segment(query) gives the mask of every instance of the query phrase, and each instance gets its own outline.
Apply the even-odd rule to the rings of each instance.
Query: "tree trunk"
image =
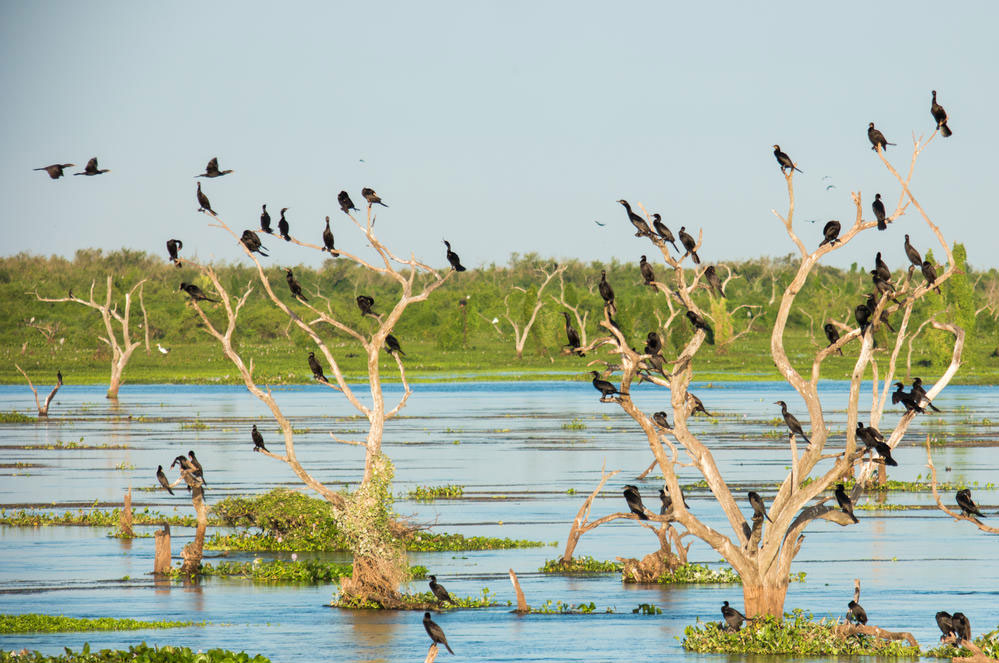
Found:
[[[743,577],[743,585],[745,614],[748,618],[763,615],[769,615],[782,618],[785,599],[788,587],[788,579],[784,578],[775,585],[768,583],[749,583]]]
[[[121,536],[129,539],[134,538],[133,521],[133,516],[131,500],[132,500],[131,487],[124,495],[124,503],[120,518],[119,528]]]
[[[106,399],[118,400],[118,395],[122,380],[123,367],[120,362],[113,362],[112,367],[109,385],[106,395]]]
[[[164,574],[169,573],[171,565],[171,543],[170,526],[164,523],[162,530],[156,531],[154,535],[155,541],[154,575]]]
[[[183,563],[181,567],[181,572],[190,575],[195,575],[200,571],[205,535],[208,522],[207,515],[207,507],[203,498],[203,487],[199,484],[192,487],[192,499],[197,515],[197,523],[195,539],[186,545],[182,551]]]

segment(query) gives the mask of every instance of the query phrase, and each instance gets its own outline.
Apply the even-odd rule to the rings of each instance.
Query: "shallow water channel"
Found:
[[[643,436],[615,404],[603,404],[587,382],[418,383],[403,415],[386,426],[385,449],[396,465],[396,511],[444,531],[556,542],[560,546],[483,552],[411,554],[411,563],[426,565],[454,595],[477,596],[485,586],[502,601],[515,600],[506,570],[517,570],[529,602],[596,603],[596,615],[514,615],[508,607],[455,611],[435,616],[459,658],[500,661],[731,660],[740,658],[685,654],[677,638],[694,620],[718,620],[723,599],[742,607],[741,586],[624,586],[618,574],[579,578],[542,576],[535,572],[546,560],[560,555],[572,518],[600,477],[601,465],[621,470],[594,505],[592,517],[625,509],[619,490],[652,460]],[[0,528],[0,612],[208,621],[207,627],[131,632],[0,635],[0,647],[58,652],[65,646],[121,647],[140,642],[244,650],[280,661],[344,660],[375,661],[422,660],[429,644],[418,613],[349,611],[326,608],[335,586],[302,586],[210,578],[194,586],[152,581],[153,539],[116,540],[97,527]],[[48,505],[59,510],[121,500],[125,489],[155,485],[155,468],[194,448],[206,471],[208,501],[299,485],[287,466],[253,452],[248,429],[256,422],[270,445],[280,450],[276,429],[263,406],[240,386],[125,385],[117,408],[105,401],[101,387],[63,387],[46,423],[0,425],[0,503],[7,509]],[[932,617],[937,610],[964,611],[976,635],[999,625],[999,539],[929,508],[906,510],[857,510],[860,525],[844,528],[822,521],[812,524],[792,571],[808,573],[804,583],[792,583],[785,605],[823,616],[843,615],[859,577],[863,604],[874,625],[912,632],[924,647],[933,645],[939,634]],[[717,383],[693,387],[715,417],[693,419],[691,426],[713,449],[723,475],[737,486],[737,500],[756,488],[768,503],[790,460],[776,399],[786,400],[808,429],[805,405],[784,383]],[[999,482],[999,405],[994,387],[951,386],[936,401],[943,413],[919,417],[897,453],[891,479],[914,480],[927,474],[923,441],[928,433],[947,440],[933,451],[941,481]],[[363,450],[331,441],[327,432],[357,438],[364,430],[347,403],[320,387],[306,386],[276,391],[281,406],[303,433],[296,436],[297,454],[316,477],[332,485],[358,481],[363,465]],[[641,557],[657,548],[656,537],[632,521],[617,521],[584,535],[575,553],[605,559]],[[842,444],[848,384],[827,383],[822,390],[834,448]],[[181,489],[174,498],[162,491],[134,493],[134,507],[193,513],[189,500]],[[692,510],[724,533],[729,527],[707,491],[691,489],[686,496]],[[404,497],[414,486],[464,485],[463,499],[416,502]],[[0,386],[2,409],[34,414],[31,393],[24,387]],[[633,396],[648,411],[666,408],[664,391],[638,385]],[[127,445],[126,449],[18,449],[23,445],[45,446],[83,440],[83,444]],[[931,493],[891,493],[886,503],[930,507]],[[972,494],[991,519],[999,499],[999,491],[979,487]],[[698,541],[691,547],[691,561],[716,564],[720,556]],[[648,505],[656,505],[659,481],[651,477],[639,485]],[[173,527],[173,551],[176,556],[193,532]],[[663,614],[650,616],[631,613],[641,603],[656,604]],[[902,412],[889,408],[880,430],[889,431]],[[686,468],[682,484],[701,478]],[[871,399],[869,386],[861,399],[864,413]],[[247,561],[255,555],[236,553],[227,559]],[[877,495],[866,495],[859,503],[877,502]]]

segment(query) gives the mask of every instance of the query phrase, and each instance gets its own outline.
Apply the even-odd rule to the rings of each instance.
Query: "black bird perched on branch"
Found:
[[[352,210],[359,211],[354,204],[346,191],[342,191],[338,194],[337,198],[339,205],[342,211],[347,214]]]
[[[325,216],[325,228],[322,235],[325,249],[335,258],[339,257],[339,253],[335,251],[334,236],[330,227],[330,216]]]
[[[63,376],[61,372],[61,370],[57,370],[57,384],[60,386],[64,385],[63,384]]]
[[[311,371],[315,379],[321,382],[327,383],[328,381],[324,374],[323,368],[315,356],[315,352],[310,352],[308,356],[308,363]]]
[[[875,267],[874,271],[878,278],[890,282],[891,280],[891,271],[883,260],[882,258],[882,254],[880,251],[876,253]]]
[[[249,229],[243,231],[240,241],[250,253],[256,252],[265,257],[270,256],[265,251],[260,239],[256,232]]]
[[[849,610],[846,616],[847,620],[851,620],[862,625],[866,625],[868,620],[866,612],[856,601],[851,600],[848,604]]]
[[[826,323],[824,326],[824,330],[826,337],[829,341],[830,346],[834,344],[839,341],[840,337],[839,333],[835,326],[831,323]],[[841,347],[838,351],[840,355],[844,355],[843,354]]]
[[[951,620],[954,634],[958,639],[958,643],[962,640],[971,642],[971,630],[970,623],[966,616],[960,612],[955,612],[952,616]]]
[[[218,165],[218,157],[213,157],[206,166],[206,172],[194,177],[216,178],[233,172],[233,170],[228,170],[220,171]]]
[[[450,243],[446,240],[442,240],[446,247],[446,257],[453,270],[460,272],[466,271],[465,267],[460,264],[460,257],[456,253],[452,251]]]
[[[864,304],[860,304],[855,309],[855,318],[860,327],[862,336],[870,326],[870,318],[873,312],[869,307]]]
[[[281,208],[278,226],[280,236],[286,241],[290,241],[289,228],[289,224],[285,217],[285,212],[290,208]]]
[[[956,500],[958,505],[966,517],[967,516],[976,515],[983,518],[985,517],[972,499],[970,489],[966,488],[958,491],[956,494]]]
[[[661,428],[665,430],[672,430],[669,424],[668,419],[667,413],[664,411],[658,411],[653,414],[652,419],[655,424]]]
[[[888,142],[882,132],[875,128],[874,122],[870,122],[867,134],[872,146],[872,150],[877,151],[880,147],[880,150],[886,150],[887,146],[890,145],[894,146],[897,144]]]
[[[403,356],[406,356],[406,353],[401,350],[400,342],[391,334],[387,334],[385,340],[387,351],[391,354],[395,354],[397,353]]]
[[[598,291],[605,303],[605,306],[609,307],[612,314],[616,309],[614,302],[615,297],[613,289],[607,281],[606,278],[606,270],[601,270],[601,279],[598,285]]]
[[[665,515],[672,507],[672,499],[668,491],[668,486],[664,485],[664,487],[659,489],[659,494],[662,505],[661,504],[660,515]],[[684,493],[683,495],[682,487],[679,487],[681,499],[685,508],[690,509],[689,505],[686,503]]]
[[[109,172],[109,169],[98,169],[98,161],[97,157],[93,157],[87,163],[83,172],[79,172],[74,174],[75,175],[94,176]]]
[[[920,268],[921,270],[923,260],[919,252],[911,244],[909,235],[905,234],[904,248],[906,255],[910,262],[915,268]]]
[[[438,583],[435,575],[429,575],[429,587],[434,596],[437,598],[438,602],[448,602],[453,604],[454,600],[442,585]]]
[[[209,298],[205,294],[197,285],[189,284],[182,282],[179,289],[184,291],[195,301],[205,301],[217,303],[219,300]]]
[[[593,377],[592,381],[593,387],[601,393],[601,401],[604,402],[607,398],[616,394],[623,395],[628,395],[623,392],[618,391],[614,385],[610,382],[601,378],[599,372],[595,370],[590,371]]]
[[[431,619],[430,612],[425,612],[423,619],[423,624],[427,633],[431,639],[433,644],[443,644],[452,655],[454,654],[448,643],[442,628]]]
[[[843,512],[850,516],[854,523],[859,523],[853,512],[853,505],[852,501],[845,491],[843,484],[837,484],[835,492],[835,496],[838,503]]]
[[[856,435],[867,448],[874,451],[885,460],[885,464],[889,466],[898,466],[898,463],[891,457],[891,447],[886,443],[882,434],[875,428],[871,426],[864,426],[862,422],[857,422]]]
[[[877,192],[875,199],[872,203],[872,209],[875,215],[877,222],[877,227],[879,231],[883,231],[887,229],[886,212],[884,204],[881,199],[881,194]]]
[[[295,278],[291,269],[286,267],[286,278],[289,288],[293,295],[295,297],[303,301],[308,301],[304,295],[301,287],[299,283]]]
[[[876,310],[877,306],[877,301],[873,294],[869,293],[867,297],[866,304],[867,309],[873,314]],[[879,317],[879,322],[886,325],[893,333],[897,330],[891,325],[887,312],[883,309]]]
[[[182,266],[178,255],[179,250],[183,247],[182,241],[177,239],[170,239],[166,241],[166,246],[170,260],[179,268]]]
[[[172,468],[179,465],[182,471],[186,470],[189,471],[194,469],[188,458],[183,455],[178,455],[172,462],[170,467]]]
[[[904,391],[904,384],[901,382],[895,382],[896,391],[892,393],[892,404],[897,404],[901,403],[906,408],[907,412],[914,410],[919,413],[924,413],[925,411],[918,403],[912,394]]]
[[[894,285],[889,281],[882,279],[877,270],[870,270],[872,277],[872,282],[879,294],[879,296],[887,294],[889,298],[897,304],[901,304],[894,295],[895,291]],[[868,306],[870,309],[871,303],[869,300]]]
[[[824,240],[820,243],[820,247],[828,243],[834,245],[839,241],[838,237],[841,230],[841,223],[837,220],[830,220],[825,225],[823,229]]]
[[[943,635],[941,636],[941,640],[953,634],[954,632],[953,624],[951,614],[945,611],[938,611],[935,616],[936,622]]]
[[[931,91],[932,96],[931,109],[931,113],[936,123],[937,129],[939,129],[943,137],[950,137],[952,133],[947,124],[948,117],[945,110],[937,101],[937,94],[935,90]]]
[[[355,301],[363,316],[370,315],[377,318],[379,316],[373,310],[373,306],[375,302],[374,298],[367,295],[358,295]]]
[[[655,280],[655,275],[652,266],[648,263],[645,255],[642,255],[639,262],[640,270],[645,285],[649,285],[654,287],[653,283]]]
[[[934,285],[937,278],[936,271],[933,264],[927,260],[922,263],[921,270],[926,282],[927,287],[932,287],[939,294],[941,294],[939,287]]]
[[[738,631],[746,620],[745,616],[737,610],[731,607],[730,606],[728,601],[724,601],[721,608],[721,612],[729,630]]]
[[[928,397],[922,383],[921,378],[914,376],[910,392],[917,403],[924,408],[923,401],[925,399],[928,406],[933,410],[937,412],[941,411],[935,406],[934,406]]]
[[[779,145],[775,144],[774,146],[774,155],[780,166],[781,172],[784,173],[789,170],[793,171],[804,172],[796,167],[788,155],[780,149]]]
[[[254,444],[254,452],[264,451],[268,451],[265,446],[263,438],[256,425],[252,425],[251,438]]]
[[[645,512],[645,508],[642,501],[641,496],[637,487],[629,484],[624,487],[623,494],[630,511],[638,516],[640,520],[650,520]]]
[[[687,392],[687,400],[693,404],[689,416],[694,416],[698,411],[710,417],[713,416],[705,408],[702,401],[697,396],[690,392]]]
[[[362,195],[370,206],[374,204],[379,204],[383,206],[388,207],[381,199],[376,193],[373,189],[367,187],[362,189]]]
[[[565,329],[568,343],[567,344],[570,350],[582,356],[585,356],[579,349],[581,345],[580,336],[578,332],[572,327],[569,314],[566,310],[562,312],[565,319]]]
[[[205,194],[202,191],[200,181],[197,184],[196,198],[199,204],[199,211],[207,211],[216,217],[217,215],[212,208],[209,200]]]
[[[68,163],[66,164],[55,164],[44,167],[32,169],[36,171],[45,171],[51,179],[55,180],[64,176],[64,169],[71,167],[75,167],[76,164]]]
[[[625,207],[629,220],[636,229],[636,237],[644,236],[649,237],[653,237],[653,234],[645,220],[640,216],[632,211],[630,204],[624,199],[616,201]]]
[[[706,279],[710,287],[718,293],[721,298],[726,298],[725,294],[723,290],[722,283],[713,265],[709,265],[704,272]]]
[[[175,495],[166,476],[163,470],[162,465],[159,465],[156,474],[157,479],[160,485],[168,491],[171,495]]]
[[[748,499],[750,504],[753,509],[754,513],[753,519],[762,518],[766,518],[766,520],[772,523],[773,522],[766,513],[765,505],[760,495],[754,491],[750,491],[748,494]]]
[[[260,216],[260,222],[261,230],[269,234],[273,234],[272,228],[270,224],[271,222],[271,218],[266,208],[266,204],[262,204],[262,212]]]
[[[658,333],[654,331],[648,333],[644,350],[644,354],[655,355],[660,353],[662,349],[662,341]]]
[[[678,253],[679,250],[675,243],[675,238],[670,230],[666,225],[662,223],[660,214],[656,213],[652,214],[653,222],[653,228],[665,242],[669,242]]]
[[[805,436],[802,426],[795,416],[788,411],[786,403],[782,400],[774,403],[780,405],[783,418],[789,430],[793,433],[803,438],[806,442],[810,444],[809,438]]]
[[[685,226],[681,226],[678,232],[678,236],[682,244],[685,248],[687,252],[691,255],[692,259],[695,264],[700,264],[700,259],[695,250],[696,244],[694,238],[685,231]]]
[[[699,314],[692,310],[688,309],[685,314],[687,318],[691,323],[695,329],[702,330],[706,333],[706,342],[712,346],[714,343],[714,335],[713,330],[703,318]]]
[[[190,459],[190,462],[193,467],[192,474],[202,482],[202,484],[207,485],[207,483],[204,478],[203,468],[197,458],[193,450],[189,450],[188,455]]]

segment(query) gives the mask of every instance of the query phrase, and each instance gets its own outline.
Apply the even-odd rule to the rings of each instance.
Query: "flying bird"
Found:
[[[291,269],[286,267],[286,280],[290,290],[294,296],[302,301],[308,301],[304,295],[301,287],[299,283],[295,278]]]
[[[367,187],[362,189],[362,195],[370,206],[374,204],[379,204],[385,207],[388,207],[381,199],[376,193],[373,189]]]
[[[182,282],[179,289],[185,291],[193,301],[205,301],[217,303],[219,300],[209,298],[205,294],[196,284],[189,284]]]
[[[218,157],[213,157],[206,166],[206,169],[204,173],[194,176],[197,177],[213,178],[220,177],[233,172],[233,170],[228,170],[220,171],[218,165]]]
[[[885,206],[881,199],[881,194],[877,193],[872,204],[872,209],[876,217],[878,230],[883,231],[887,229],[886,214]]]
[[[952,132],[947,124],[948,117],[945,110],[937,101],[937,94],[935,90],[931,91],[932,96],[931,109],[931,113],[936,123],[937,130],[940,130],[943,137],[950,137]]]
[[[263,256],[267,257],[270,254],[266,253],[259,237],[255,232],[249,229],[243,231],[240,241],[250,253],[256,252]]]
[[[265,446],[263,438],[256,425],[252,425],[251,438],[254,444],[254,452],[264,451],[268,451]]]
[[[781,172],[784,173],[788,171],[794,171],[803,172],[796,167],[788,155],[780,149],[779,145],[775,144],[774,146],[774,155],[780,166]]]
[[[841,230],[841,223],[837,220],[830,220],[825,225],[823,229],[824,240],[820,243],[820,247],[828,243],[829,244],[834,245],[839,241],[838,237]]]
[[[199,204],[199,211],[207,211],[216,217],[217,215],[212,208],[209,200],[205,194],[202,191],[200,181],[197,184],[196,198]]]
[[[640,520],[650,520],[645,512],[645,508],[642,502],[641,496],[637,487],[629,484],[624,487],[623,494],[630,511],[638,516]]]
[[[766,513],[765,505],[760,495],[754,491],[750,491],[748,494],[748,499],[750,504],[753,509],[754,513],[753,519],[764,518],[771,523],[773,522]]]
[[[854,523],[859,523],[853,512],[853,503],[850,497],[846,493],[843,484],[837,484],[835,492],[835,496],[839,505],[843,512],[850,516]]]
[[[456,253],[452,251],[450,243],[446,240],[442,240],[446,247],[446,257],[453,270],[460,272],[466,271],[465,267],[461,265],[460,258]]]
[[[700,259],[695,250],[696,244],[694,238],[685,231],[685,226],[681,226],[678,232],[678,236],[681,242],[684,246],[687,252],[691,255],[692,259],[695,264],[700,264]]]
[[[166,243],[166,247],[168,252],[169,258],[179,269],[182,266],[178,256],[178,252],[183,246],[183,241],[176,239],[169,239]]]
[[[98,169],[98,161],[97,157],[93,157],[87,163],[83,172],[79,172],[74,174],[75,175],[94,176],[109,172],[109,169]]]
[[[884,151],[888,145],[894,146],[897,144],[888,142],[882,132],[875,128],[874,122],[870,122],[867,134],[872,146],[872,150],[877,151]]]
[[[346,191],[340,191],[337,198],[339,205],[342,211],[347,214],[352,210],[359,211],[354,204]]]
[[[71,167],[75,167],[76,164],[68,163],[66,164],[55,164],[44,167],[34,168],[35,171],[45,171],[51,179],[55,180],[64,176],[64,169]]]
[[[285,212],[290,208],[281,208],[278,226],[280,236],[286,241],[290,241],[291,239],[289,233],[289,224],[285,217]]]
[[[316,358],[314,352],[310,352],[308,356],[308,363],[311,371],[315,379],[321,382],[327,383],[328,381],[324,374],[322,366]]]
[[[339,253],[335,251],[334,238],[330,225],[330,216],[325,216],[325,228],[322,235],[325,249],[335,258],[339,257]]]
[[[159,465],[156,474],[157,479],[160,485],[168,491],[171,495],[175,495],[166,476],[163,470],[162,465]]]
[[[432,641],[432,646],[438,644],[443,644],[447,649],[449,653],[454,654],[448,643],[442,628],[431,619],[430,612],[425,612],[423,619],[423,624],[427,633]]]

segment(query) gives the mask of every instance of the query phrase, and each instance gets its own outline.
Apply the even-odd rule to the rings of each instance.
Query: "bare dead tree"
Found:
[[[576,328],[580,336],[580,342],[582,346],[588,346],[588,340],[587,323],[589,311],[584,309],[578,304],[574,305],[569,302],[566,296],[566,291],[564,277],[564,265],[563,269],[557,273],[559,281],[559,296],[550,295],[551,299],[557,304],[571,313],[576,323]]]
[[[645,379],[669,389],[674,421],[672,430],[664,432],[630,400],[630,388],[643,360],[605,316],[601,324],[610,334],[614,360],[606,362],[621,371],[619,394],[612,399],[641,427],[663,475],[669,495],[679,495],[677,449],[682,449],[694,467],[700,472],[724,513],[732,532],[727,535],[694,516],[680,500],[674,500],[672,519],[695,537],[707,543],[731,565],[743,580],[745,614],[782,616],[791,565],[802,546],[808,525],[820,518],[846,527],[854,522],[843,510],[826,504],[832,497],[829,487],[849,474],[854,463],[866,453],[863,445],[858,449],[855,431],[859,417],[861,383],[873,359],[873,334],[854,327],[833,344],[817,351],[811,363],[811,374],[807,379],[792,364],[785,349],[784,334],[794,302],[820,258],[849,244],[858,234],[875,229],[875,221],[864,221],[861,193],[851,194],[856,213],[854,221],[835,245],[825,244],[810,252],[793,228],[795,206],[793,173],[785,174],[788,193],[788,211],[783,215],[773,211],[798,251],[798,268],[783,292],[771,336],[771,355],[779,371],[806,404],[811,428],[810,443],[799,453],[794,435],[790,437],[791,467],[770,504],[768,526],[750,527],[716,464],[712,451],[687,425],[693,409],[688,393],[698,351],[709,337],[709,317],[692,297],[702,273],[696,273],[689,283],[682,265],[687,255],[674,259],[658,238],[652,238],[672,272],[666,275],[671,284],[653,283],[659,291],[706,323],[694,327],[690,340],[671,363],[672,370],[664,379],[653,374]],[[818,389],[822,363],[830,354],[856,340],[859,347],[850,383],[845,448],[825,451],[829,437]],[[933,292],[926,284],[916,285],[909,281],[894,293],[900,303],[889,306],[887,297],[880,298],[872,319],[878,327],[881,313],[902,311],[903,317],[885,373],[885,389],[880,389],[875,375],[872,400],[872,420],[881,414],[915,302]],[[949,279],[954,272],[954,259],[942,234],[919,205],[909,186],[919,155],[936,133],[927,141],[915,139],[909,170],[903,179],[887,161],[883,162],[903,189],[890,221],[897,220],[912,204],[939,241],[949,263],[935,285]],[[931,400],[948,384],[960,365],[964,337],[962,329],[934,322],[935,327],[953,333],[955,341],[951,364],[927,394]],[[893,448],[901,441],[916,412],[905,413],[886,441]],[[851,498],[858,500],[862,486],[877,464],[872,460],[864,464]],[[818,470],[819,461],[832,461]]]
[[[65,339],[59,336],[63,329],[62,323],[57,321],[52,323],[48,323],[36,322],[34,316],[31,319],[25,322],[25,326],[36,330],[42,335],[49,347],[50,351],[54,354]]]
[[[25,378],[29,385],[29,387],[33,393],[39,417],[47,417],[50,405],[56,394],[63,383],[59,372],[57,381],[52,390],[46,398],[44,404],[40,402],[37,389],[33,385],[29,376],[19,365],[15,363],[15,367]]]
[[[131,319],[131,307],[134,294],[138,291],[138,296],[143,315],[143,326],[148,330],[148,323],[143,302],[143,285],[147,279],[142,279],[128,290],[124,297],[123,311],[119,313],[117,302],[113,302],[113,290],[112,275],[108,273],[106,281],[106,292],[102,303],[95,298],[95,289],[96,281],[92,282],[87,300],[74,296],[71,289],[67,297],[53,298],[42,297],[37,291],[32,292],[38,301],[57,303],[70,302],[88,307],[100,313],[104,326],[104,335],[97,338],[109,347],[112,354],[110,379],[106,397],[117,401],[125,369],[134,351],[140,346],[141,342],[132,338],[130,329]]]
[[[505,309],[503,316],[514,330],[515,352],[518,359],[522,358],[524,348],[527,338],[537,319],[538,314],[544,304],[544,291],[554,277],[562,274],[568,266],[564,265],[556,265],[551,271],[541,267],[536,270],[542,274],[544,278],[535,295],[535,301],[530,306],[530,312],[526,314],[526,319],[519,322],[515,319],[515,312],[511,312],[510,301],[511,294],[506,295],[503,300]],[[520,292],[525,297],[529,294],[528,290],[519,286],[514,286],[513,290]],[[524,301],[525,308],[530,302]]]
[[[389,609],[402,606],[398,586],[409,577],[405,551],[399,536],[405,529],[389,517],[390,484],[395,468],[381,449],[385,423],[399,414],[412,393],[400,352],[391,352],[404,391],[394,405],[387,404],[382,388],[380,360],[386,347],[386,340],[408,306],[423,301],[452,277],[453,270],[442,274],[413,257],[400,259],[378,240],[373,231],[374,217],[369,205],[365,224],[347,215],[379,257],[381,265],[371,263],[340,247],[340,258],[353,261],[371,273],[392,279],[401,291],[392,309],[375,320],[372,315],[362,319],[373,331],[352,326],[335,313],[329,298],[311,292],[309,302],[295,297],[294,308],[277,296],[259,259],[243,245],[234,231],[219,216],[212,216],[210,224],[227,232],[255,265],[257,280],[267,298],[308,338],[333,374],[321,382],[346,401],[368,420],[368,432],[364,440],[342,439],[330,433],[332,441],[365,448],[365,469],[359,488],[352,493],[337,492],[320,482],[302,465],[296,454],[293,427],[269,388],[261,388],[253,378],[254,362],[233,341],[240,313],[253,289],[249,283],[238,298],[228,292],[211,266],[196,265],[217,293],[221,304],[222,321],[216,323],[200,302],[189,302],[208,333],[220,344],[225,355],[238,370],[248,391],[267,406],[283,434],[284,455],[260,450],[264,455],[287,464],[301,481],[331,504],[334,521],[347,540],[354,558],[352,577],[341,582],[342,597],[375,602]],[[319,332],[329,329],[352,340],[366,354],[370,405],[364,403],[348,383],[330,343]],[[291,243],[322,252],[325,248],[291,237]]]

